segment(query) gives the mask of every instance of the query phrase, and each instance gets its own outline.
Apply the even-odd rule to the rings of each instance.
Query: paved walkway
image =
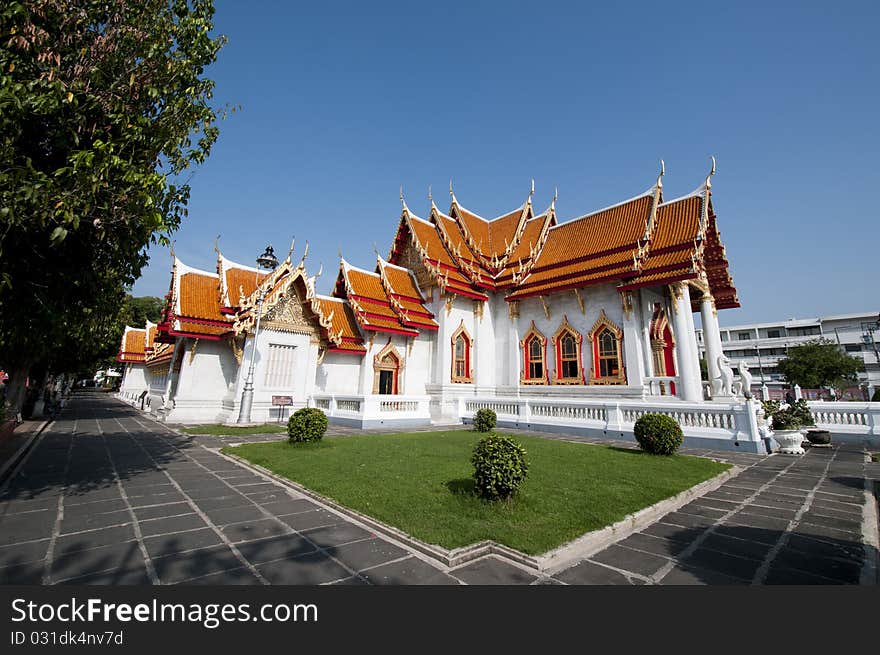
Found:
[[[748,468],[715,491],[662,518],[659,522],[552,576],[541,576],[491,556],[450,570],[228,460],[207,446],[217,446],[215,438],[182,436],[109,397],[83,394],[45,431],[20,469],[0,492],[0,584],[714,584],[782,583],[793,584],[876,583],[876,551],[862,540],[865,478],[877,479],[879,464],[866,464],[860,448],[813,449],[802,458],[714,453]],[[876,520],[876,503],[869,505]]]

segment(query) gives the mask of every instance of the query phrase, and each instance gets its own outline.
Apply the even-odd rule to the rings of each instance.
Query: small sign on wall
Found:
[[[293,404],[293,396],[288,396],[272,395],[272,406],[278,406],[279,410],[279,423],[283,421],[284,415],[284,408]]]

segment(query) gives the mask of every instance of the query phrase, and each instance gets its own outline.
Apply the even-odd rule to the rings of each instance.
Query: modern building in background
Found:
[[[804,319],[791,318],[783,321],[747,324],[720,328],[723,352],[731,361],[732,368],[737,368],[740,362],[745,362],[753,376],[753,385],[766,384],[771,391],[786,389],[787,385],[777,368],[778,362],[786,356],[788,348],[801,345],[811,340],[823,338],[836,342],[845,353],[863,360],[866,369],[860,375],[859,391],[869,398],[880,385],[880,322],[880,314],[876,311],[865,312]],[[706,348],[702,329],[697,329],[697,336],[701,357],[705,358]]]

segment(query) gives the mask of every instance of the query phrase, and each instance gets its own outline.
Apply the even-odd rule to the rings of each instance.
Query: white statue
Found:
[[[713,396],[729,396],[733,395],[733,371],[730,365],[730,361],[724,354],[717,356],[717,363],[720,373],[719,377],[713,380]]]
[[[741,382],[743,396],[748,399],[752,397],[751,388],[753,377],[750,373],[747,365],[744,361],[740,361],[738,366]]]

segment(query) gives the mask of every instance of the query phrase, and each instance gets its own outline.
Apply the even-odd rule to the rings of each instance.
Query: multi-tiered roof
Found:
[[[432,201],[428,220],[415,216],[403,200],[403,210],[389,261],[418,269],[444,291],[476,299],[486,299],[488,291],[504,292],[508,301],[556,293],[603,283],[616,283],[620,291],[706,277],[718,308],[739,307],[711,201],[711,175],[691,194],[667,202],[662,198],[662,171],[654,187],[624,202],[557,224],[555,200],[545,212],[534,216],[530,195],[521,207],[489,221],[460,205],[451,189],[451,205],[448,215],[440,211]]]

